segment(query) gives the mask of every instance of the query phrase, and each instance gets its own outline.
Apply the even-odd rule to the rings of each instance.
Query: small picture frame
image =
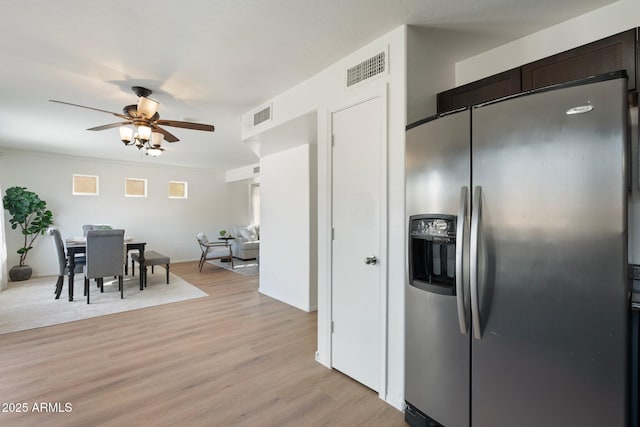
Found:
[[[169,181],[169,190],[168,197],[171,199],[188,199],[188,183],[181,181]]]
[[[125,197],[147,197],[147,179],[133,178],[125,178]]]
[[[72,181],[72,195],[85,196],[97,196],[99,193],[99,177],[93,175],[73,174]]]

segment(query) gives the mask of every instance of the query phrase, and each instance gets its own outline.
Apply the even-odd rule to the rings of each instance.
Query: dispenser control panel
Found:
[[[449,218],[414,218],[411,223],[411,229],[410,233],[413,238],[422,238],[430,240],[450,241],[456,237],[455,217]]]
[[[441,214],[423,214],[410,217],[409,228],[409,284],[429,292],[447,295],[455,295],[456,239],[456,216]]]

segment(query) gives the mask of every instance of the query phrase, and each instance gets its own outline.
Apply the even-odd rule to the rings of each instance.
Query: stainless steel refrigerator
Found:
[[[413,425],[457,427],[517,427],[628,426],[628,354],[629,286],[627,280],[627,214],[629,113],[625,72],[619,72],[527,93],[417,123],[407,127],[406,188],[408,231],[408,282],[406,286],[406,344],[405,377],[406,421]]]

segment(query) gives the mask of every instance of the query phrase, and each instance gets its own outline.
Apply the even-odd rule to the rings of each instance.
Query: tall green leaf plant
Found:
[[[34,242],[39,235],[43,235],[48,228],[53,224],[52,212],[47,209],[46,202],[40,199],[38,195],[33,192],[29,191],[24,187],[8,187],[3,198],[3,207],[8,211],[11,216],[9,220],[12,230],[19,227],[24,237],[24,245],[16,251],[20,256],[19,266],[24,266],[27,254],[33,247]]]

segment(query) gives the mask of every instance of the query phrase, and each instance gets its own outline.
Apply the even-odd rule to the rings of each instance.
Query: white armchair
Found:
[[[234,256],[243,260],[254,259],[259,256],[259,248],[260,242],[259,225],[251,225],[246,227],[242,226],[233,226],[232,229],[233,240],[230,240]]]

